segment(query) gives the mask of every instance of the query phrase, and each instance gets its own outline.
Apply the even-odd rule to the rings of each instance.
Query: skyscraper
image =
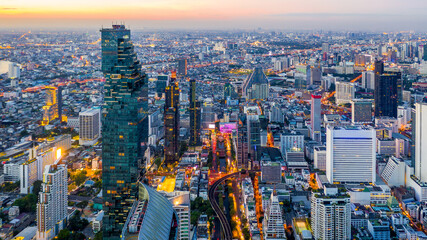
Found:
[[[415,118],[415,167],[414,165],[415,172],[415,176],[422,182],[427,182],[427,103],[418,103],[414,105],[416,109]]]
[[[326,186],[323,193],[313,193],[311,199],[311,226],[313,233],[315,239],[330,240],[334,240],[338,239],[343,240],[351,239],[351,205],[349,196],[339,193],[337,188],[333,186]]]
[[[335,94],[337,104],[341,104],[350,103],[350,102],[355,96],[355,87],[354,83],[344,82],[336,81],[336,96]]]
[[[242,168],[246,169],[248,166],[248,152],[249,148],[248,143],[249,145],[248,136],[248,132],[246,116],[245,114],[240,114],[239,116],[238,123],[238,127],[237,134],[238,132],[237,141],[237,166],[240,170]]]
[[[200,103],[197,99],[196,90],[196,80],[192,79],[190,82],[190,93],[189,97],[190,107],[189,109],[190,113],[190,145],[193,146],[197,146],[201,144],[200,136],[201,126],[201,108]]]
[[[145,115],[144,107],[147,103],[144,94],[145,74],[143,74],[132,43],[130,39],[130,30],[126,29],[124,25],[113,25],[113,28],[105,28],[101,30],[102,40],[102,69],[106,79],[104,87],[104,104],[102,112],[102,119],[103,147],[102,151],[103,165],[103,198],[104,202],[103,239],[120,239],[127,216],[138,193],[137,181],[141,174],[142,158],[141,144],[147,127],[144,123]]]
[[[178,153],[179,143],[178,139],[179,133],[179,123],[180,118],[179,111],[179,99],[180,91],[176,77],[175,73],[173,73],[171,79],[171,84],[166,87],[166,93],[164,111],[165,142],[164,148],[165,160],[166,163],[173,163],[178,161]]]
[[[311,135],[312,139],[318,142],[321,142],[321,96],[319,95],[312,95],[311,104]]]
[[[36,238],[39,240],[46,240],[54,238],[59,232],[62,229],[66,226],[67,211],[68,203],[68,184],[67,180],[68,178],[66,165],[47,165],[44,170],[42,188],[39,194],[39,201],[37,205],[37,233]]]
[[[178,62],[177,74],[180,76],[186,76],[187,74],[187,59],[179,59]]]
[[[371,127],[354,126],[338,127],[328,126],[326,134],[327,139],[326,144],[326,175],[330,183],[342,182],[359,183],[375,183],[376,179],[376,131]]]
[[[381,61],[375,61],[375,87],[374,91],[375,109],[375,117],[387,116],[397,118],[398,92],[398,83],[400,80],[400,73],[384,73],[384,63]]]

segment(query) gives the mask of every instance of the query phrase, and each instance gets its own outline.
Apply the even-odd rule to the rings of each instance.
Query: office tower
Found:
[[[423,57],[422,57],[424,61],[427,61],[427,45],[424,45],[423,48]]]
[[[252,163],[257,160],[258,155],[258,151],[259,151],[261,146],[260,133],[261,128],[260,127],[260,120],[258,115],[247,115],[247,123],[248,131],[247,129],[248,139],[248,145],[249,149],[248,151],[250,155],[250,159]],[[251,164],[250,168],[252,168],[253,164]]]
[[[350,103],[350,102],[355,96],[355,86],[353,83],[345,82],[338,82],[337,80],[336,85],[336,96],[335,94],[337,104],[341,104]]]
[[[48,86],[49,87],[45,87],[46,93],[46,104],[43,108],[43,116],[42,125],[47,125],[53,120],[58,118],[61,122],[60,114],[59,116],[60,112],[62,115],[62,94],[59,88]]]
[[[247,124],[246,115],[242,114],[239,117],[237,133],[238,133],[237,140],[237,166],[240,170],[241,168],[246,169],[248,166],[248,157],[249,151],[248,153],[249,148],[248,131]]]
[[[312,95],[311,102],[311,137],[314,141],[321,142],[321,96],[319,95]]]
[[[372,102],[368,100],[357,99],[353,99],[351,102],[352,106],[352,122],[353,124],[357,124],[372,123]]]
[[[308,72],[307,70],[307,78],[308,76],[307,82],[307,86],[314,85],[321,85],[321,81],[322,71],[320,67],[321,66],[311,66],[309,70]]]
[[[414,105],[416,110],[415,119],[415,167],[414,165],[415,172],[415,176],[422,182],[427,182],[427,103],[418,103]]]
[[[327,140],[326,145],[326,174],[330,183],[342,182],[357,183],[375,183],[376,177],[375,171],[376,161],[376,132],[372,127],[356,126],[336,127],[328,126],[326,136]]]
[[[277,194],[275,190],[271,193],[269,208],[267,210],[264,214],[263,226],[264,230],[264,239],[267,240],[287,240],[283,222],[281,206],[280,206]]]
[[[178,62],[177,74],[180,76],[186,76],[187,74],[187,59],[179,59]]]
[[[384,63],[381,61],[375,61],[375,88],[374,92],[375,108],[375,117],[385,116],[397,118],[398,94],[398,83],[400,80],[400,73],[384,73]]]
[[[142,157],[141,144],[143,140],[143,135],[147,128],[143,121],[147,118],[144,112],[144,87],[146,75],[141,72],[141,67],[130,39],[130,30],[126,29],[124,25],[113,25],[112,28],[101,28],[102,60],[102,69],[106,79],[104,87],[104,104],[102,110],[102,121],[103,147],[102,151],[103,167],[103,206],[105,214],[103,220],[103,239],[120,239],[127,216],[138,194],[138,188],[137,181],[145,169],[138,167],[142,165]]]
[[[261,67],[256,67],[253,72],[248,77],[245,81],[243,85],[243,94],[248,100],[251,99],[267,99],[269,96],[269,84],[268,80]]]
[[[180,116],[179,113],[179,101],[180,91],[176,77],[174,73],[171,78],[171,84],[166,87],[166,91],[164,111],[165,144],[164,146],[165,162],[169,164],[170,163],[174,163],[178,161],[178,155],[179,143],[178,139],[180,126],[179,125]]]
[[[189,110],[190,112],[190,140],[189,145],[192,146],[199,146],[201,143],[200,135],[201,129],[201,108],[200,103],[197,99],[196,88],[196,80],[192,79],[191,81],[190,79],[190,91],[189,98],[190,106]]]
[[[311,199],[311,227],[315,239],[330,240],[337,240],[335,239],[347,240],[351,239],[351,208],[350,197],[344,193],[339,193],[337,188],[333,186],[326,186],[323,193],[313,193]]]
[[[98,108],[92,108],[85,111],[79,113],[79,143],[80,145],[89,146],[93,145],[97,142],[99,137],[100,137],[101,131],[101,125],[100,116],[101,118],[100,109]]]
[[[170,80],[170,76],[168,75],[160,75],[157,77],[156,86],[156,90],[157,96],[161,98],[165,93],[166,88],[169,84]]]
[[[365,89],[372,90],[376,89],[375,88],[375,73],[372,71],[364,71],[366,72],[362,72],[362,82],[361,87]]]
[[[37,233],[36,238],[39,240],[46,240],[54,238],[58,234],[60,230],[66,227],[66,223],[68,214],[67,212],[68,202],[68,177],[66,165],[47,165],[44,170],[42,187],[39,196],[39,201],[37,205]]]
[[[327,43],[322,43],[322,53],[324,53],[327,52],[325,53],[329,52],[329,44]]]

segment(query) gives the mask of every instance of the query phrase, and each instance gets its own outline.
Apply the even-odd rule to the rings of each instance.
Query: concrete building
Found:
[[[287,240],[285,230],[283,223],[282,212],[276,191],[271,192],[270,202],[266,212],[264,214],[263,226],[264,234],[264,239],[267,240]]]
[[[334,240],[339,239],[344,240],[351,239],[351,205],[349,196],[339,193],[337,188],[332,186],[332,187],[326,186],[323,193],[313,193],[311,199],[311,227],[315,239],[330,240]]]
[[[321,96],[319,95],[312,95],[311,102],[311,136],[312,140],[319,142],[321,142]]]
[[[68,182],[67,169],[66,165],[47,165],[44,170],[43,177],[42,189],[39,195],[39,201],[37,205],[37,231],[36,238],[39,240],[45,240],[54,238],[59,232],[62,229],[66,226],[68,199]]]
[[[355,97],[355,86],[353,83],[345,82],[336,82],[336,96],[335,94],[337,104],[341,104],[350,103]]]
[[[328,126],[326,136],[327,136],[326,149],[326,174],[330,183],[342,182],[363,183],[375,183],[376,177],[376,155],[375,151],[376,147],[376,139],[375,130],[371,127],[354,126],[338,127],[334,127]]]
[[[414,105],[416,109],[415,124],[415,164],[414,168],[415,172],[415,177],[422,182],[427,182],[427,103],[418,103]]]
[[[315,146],[314,149],[314,168],[318,169],[322,171],[326,171],[326,147],[324,146]]]
[[[366,71],[362,73],[362,88],[364,88],[368,90],[374,90],[375,88],[375,73],[372,71]]]
[[[190,193],[188,192],[180,192],[178,195],[171,198],[169,198],[169,200],[172,204],[175,211],[178,217],[178,235],[177,240],[189,240],[191,236],[191,230],[190,232],[191,227],[191,223],[190,202]]]
[[[80,145],[89,146],[94,145],[98,140],[100,136],[101,132],[101,116],[100,109],[98,108],[93,108],[79,113],[79,143]]]

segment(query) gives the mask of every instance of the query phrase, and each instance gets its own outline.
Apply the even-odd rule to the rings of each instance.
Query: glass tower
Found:
[[[103,239],[120,239],[127,216],[138,195],[138,180],[143,173],[141,144],[144,140],[146,112],[146,104],[145,88],[146,76],[140,71],[141,67],[130,39],[130,31],[122,25],[113,25],[113,28],[101,29],[102,41],[102,70],[106,79],[104,87],[104,103],[102,111],[102,123],[103,146],[102,152],[103,164],[103,194],[105,214],[103,220]]]
[[[166,92],[164,114],[165,140],[164,152],[166,164],[172,164],[178,161],[179,159],[178,153],[179,143],[178,139],[179,135],[179,125],[180,121],[179,108],[179,100],[180,90],[178,84],[176,80],[176,75],[172,73],[171,81],[171,85],[167,86],[165,92]]]
[[[201,145],[200,137],[201,125],[201,110],[200,103],[197,99],[196,94],[196,80],[192,79],[194,80],[190,80],[190,93],[189,97],[190,105],[189,112],[190,110],[190,145],[193,146],[197,146]]]

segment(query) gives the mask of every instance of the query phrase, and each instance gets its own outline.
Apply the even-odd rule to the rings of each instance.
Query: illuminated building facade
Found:
[[[103,239],[120,239],[128,214],[138,195],[138,179],[143,173],[141,145],[144,139],[144,133],[148,130],[144,120],[147,119],[145,110],[146,102],[145,93],[146,75],[141,72],[141,67],[136,55],[133,44],[130,40],[130,30],[126,29],[124,25],[113,25],[112,28],[105,28],[101,30],[102,60],[102,69],[106,79],[104,87],[104,103],[102,111],[102,119],[103,147],[102,151],[103,165],[103,196],[104,204],[103,209],[105,213],[103,220]]]
[[[179,112],[179,100],[180,90],[178,84],[176,80],[176,76],[173,72],[171,79],[171,84],[166,87],[166,93],[164,115],[165,139],[164,153],[165,155],[165,163],[174,163],[178,161],[178,153],[179,143],[178,139],[179,133],[179,121],[180,117]]]
[[[196,79],[195,81],[194,79],[190,81],[190,93],[189,97],[190,105],[189,112],[190,110],[190,146],[199,146],[201,143],[200,139],[201,123],[201,108],[200,103],[197,99],[196,92]]]
[[[43,175],[43,180],[41,192],[39,194],[39,201],[37,205],[37,230],[36,239],[41,240],[53,239],[59,232],[62,229],[66,226],[68,201],[68,174],[66,165],[47,165],[44,170]]]
[[[46,97],[46,104],[43,108],[43,116],[42,125],[48,125],[52,120],[57,119],[62,120],[62,91],[60,87],[59,88],[50,86],[49,86],[45,88],[47,96]]]

